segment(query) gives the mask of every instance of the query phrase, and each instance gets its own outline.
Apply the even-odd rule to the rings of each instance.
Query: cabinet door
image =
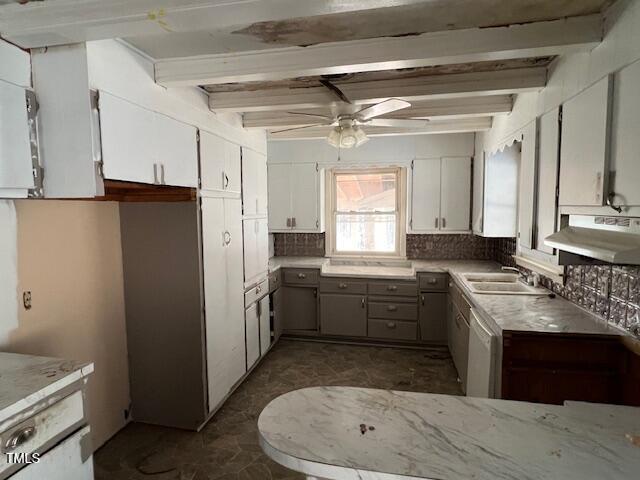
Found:
[[[100,122],[104,178],[109,179],[153,184],[160,182],[160,173],[157,166],[158,161],[157,154],[155,128],[155,113],[104,92],[100,92]]]
[[[260,356],[260,320],[259,303],[256,302],[246,309],[245,315],[246,327],[246,344],[247,366],[248,371],[256,362]]]
[[[246,371],[245,332],[242,261],[241,228],[236,225],[241,222],[240,199],[202,198],[202,234],[205,311],[206,347],[209,405],[209,411],[213,411]]]
[[[555,232],[557,223],[557,203],[558,169],[560,141],[559,134],[559,108],[557,108],[540,117],[539,130],[539,149],[537,211],[537,222],[536,249],[550,254],[554,254],[554,248],[544,245],[544,239]]]
[[[608,189],[610,118],[612,81],[609,75],[563,104],[562,135],[560,174],[559,204],[570,206],[603,206]]]
[[[367,335],[367,306],[366,297],[361,295],[322,294],[320,298],[320,330],[323,335],[332,335],[358,337],[363,337]]]
[[[447,299],[448,295],[442,292],[440,293],[422,293],[420,297],[419,315],[421,340],[432,343],[447,344]]]
[[[290,287],[286,286],[281,288],[283,292],[282,304],[283,310],[283,320],[282,322],[283,330],[293,330],[316,331],[318,328],[317,315],[318,306],[317,301],[317,289],[306,287]]]
[[[258,224],[257,219],[244,219],[243,224],[244,260],[244,274],[245,284],[250,282],[258,276],[260,272],[258,254],[258,240],[257,236],[258,232]]]
[[[534,218],[536,195],[536,168],[537,160],[536,156],[537,134],[537,122],[533,122],[525,129],[522,142],[519,178],[518,225],[518,237],[521,246],[531,249],[534,244]]]
[[[267,216],[268,212],[268,185],[267,162],[267,157],[264,155],[256,154],[258,158],[257,167],[257,210],[256,214],[262,216]]]
[[[287,221],[291,218],[291,164],[268,164],[268,218],[270,231],[289,231],[291,228]]]
[[[207,132],[201,131],[200,140],[201,187],[204,190],[216,192],[221,192],[225,190],[225,186],[227,182],[225,175],[225,168],[227,151],[226,150],[226,140]]]
[[[293,230],[310,232],[317,231],[320,225],[319,212],[319,201],[320,201],[317,164],[294,164],[290,165],[291,171],[291,209],[293,221]]]
[[[271,345],[271,326],[270,303],[269,296],[266,296],[260,300],[259,304],[260,306],[259,311],[260,347],[260,354],[261,356],[265,354]]]
[[[155,113],[155,133],[156,157],[160,167],[160,184],[194,188],[198,186],[198,164],[197,129],[191,125],[180,122],[164,115]]]
[[[256,231],[257,261],[257,271],[259,275],[266,275],[268,270],[269,254],[269,244],[268,221],[265,217],[260,219],[256,219],[255,224]]]
[[[440,208],[441,162],[439,158],[434,159],[417,159],[413,161],[412,176],[412,188],[411,209],[410,230],[413,232],[426,232],[439,230],[440,226]]]
[[[473,161],[473,185],[472,189],[473,193],[472,229],[475,234],[483,234],[484,214],[484,180],[485,152],[479,151]]]
[[[223,140],[225,147],[225,161],[224,165],[225,181],[225,191],[235,194],[241,194],[241,147],[229,141]]]
[[[0,197],[7,195],[1,190],[21,190],[20,196],[27,196],[26,190],[34,187],[33,169],[31,154],[30,134],[28,120],[25,90],[12,84],[0,81]]]
[[[274,341],[278,341],[282,333],[283,327],[283,317],[284,313],[283,308],[283,288],[279,288],[273,292],[271,296],[273,303],[273,321]]]
[[[258,211],[258,165],[260,161],[259,155],[251,150],[245,148],[242,152],[242,184],[243,214],[246,216],[255,216]]]
[[[441,214],[440,229],[443,231],[467,231],[470,229],[471,187],[471,159],[468,157],[446,157],[442,159],[441,168],[441,197],[440,206]]]

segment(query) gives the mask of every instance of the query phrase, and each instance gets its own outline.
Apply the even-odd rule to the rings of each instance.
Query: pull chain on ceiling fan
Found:
[[[274,131],[273,134],[322,126],[334,126],[327,138],[328,143],[337,148],[350,148],[357,147],[369,140],[361,126],[397,127],[404,128],[424,128],[429,120],[393,119],[375,118],[412,106],[409,102],[400,99],[392,98],[364,108],[354,113],[340,114],[333,116],[301,112],[286,112],[292,115],[299,115],[316,118],[324,121],[314,124]],[[321,79],[320,83],[338,97],[340,101],[348,105],[353,105],[341,89],[326,79]]]

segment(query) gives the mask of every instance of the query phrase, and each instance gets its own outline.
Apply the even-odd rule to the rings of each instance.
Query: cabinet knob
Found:
[[[424,307],[425,303],[425,297],[423,294],[421,297],[421,303]]]
[[[429,278],[427,281],[427,282],[429,285],[433,285],[437,284],[437,279],[433,278]]]
[[[397,286],[395,285],[389,285],[387,288],[388,291],[397,291]]]
[[[348,287],[347,283],[339,283],[338,288],[342,289],[346,289]]]
[[[366,303],[364,296],[361,300],[361,306],[364,310]]]
[[[395,329],[396,327],[396,323],[394,322],[387,322],[386,326],[390,329]]]
[[[297,278],[300,279],[304,279],[306,278],[306,274],[302,273],[298,273]]]
[[[398,311],[397,310],[397,306],[393,305],[390,305],[387,307],[387,311],[392,312]]]

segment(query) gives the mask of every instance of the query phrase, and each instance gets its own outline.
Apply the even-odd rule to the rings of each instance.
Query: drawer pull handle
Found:
[[[436,285],[437,283],[437,279],[433,278],[429,278],[427,282],[430,285]]]
[[[397,306],[393,305],[390,305],[387,307],[387,311],[392,312],[398,311],[397,310]]]
[[[388,291],[397,291],[397,286],[393,285],[389,285],[387,288]]]
[[[395,329],[396,327],[396,323],[394,322],[389,322],[386,324],[389,329]]]
[[[7,452],[13,451],[26,443],[35,436],[36,432],[35,426],[29,426],[18,430],[11,435],[6,441],[4,445],[4,451]]]
[[[306,274],[302,273],[298,273],[297,278],[300,279],[304,279],[306,278]]]
[[[256,288],[256,294],[257,294],[261,293],[262,289],[262,288],[259,284]]]
[[[341,283],[337,286],[341,289],[346,289],[348,287],[347,283]]]
[[[361,306],[364,310],[365,306],[365,300],[364,296],[361,300]]]

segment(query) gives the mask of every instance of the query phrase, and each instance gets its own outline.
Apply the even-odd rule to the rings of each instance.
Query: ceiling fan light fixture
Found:
[[[340,126],[336,127],[332,130],[327,138],[328,143],[336,148],[344,149],[348,149],[359,146],[369,140],[363,130],[357,127],[348,125],[346,126]]]

